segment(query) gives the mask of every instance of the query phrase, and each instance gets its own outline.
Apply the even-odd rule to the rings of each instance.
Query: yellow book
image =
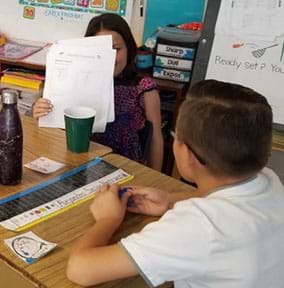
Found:
[[[40,80],[27,79],[18,77],[12,77],[8,75],[5,75],[1,77],[1,83],[3,83],[15,85],[23,87],[30,88],[38,90],[42,88],[42,86],[43,82]]]

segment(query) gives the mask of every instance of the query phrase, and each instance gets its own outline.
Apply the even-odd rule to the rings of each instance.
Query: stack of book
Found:
[[[20,68],[11,67],[3,71],[3,75],[0,80],[0,90],[8,88],[9,89],[13,89],[18,91],[19,98],[18,99],[18,109],[20,113],[25,114],[30,114],[32,110],[32,106],[36,99],[42,96],[42,89],[45,77],[44,72],[31,70]]]
[[[44,72],[30,70],[18,68],[11,67],[3,71],[3,75],[0,80],[1,84],[5,84],[14,85],[26,88],[32,88],[30,89],[40,90],[42,87],[45,79]]]
[[[0,91],[1,91],[5,89],[12,89],[17,91],[19,96],[17,105],[18,109],[21,114],[30,115],[32,114],[32,107],[35,101],[40,97],[42,97],[43,91],[42,89],[38,90],[26,88],[9,84],[0,83]]]

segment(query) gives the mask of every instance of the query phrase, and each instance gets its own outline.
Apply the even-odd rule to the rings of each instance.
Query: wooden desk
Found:
[[[68,256],[73,243],[86,229],[92,225],[93,219],[89,211],[90,200],[57,216],[47,220],[32,227],[31,230],[40,237],[48,241],[54,242],[58,244],[57,248],[37,262],[30,265],[26,264],[16,256],[4,245],[3,240],[16,234],[1,227],[0,228],[0,269],[1,285],[5,281],[4,287],[20,287],[28,288],[35,287],[70,288],[79,287],[67,279],[65,273]],[[187,189],[190,196],[195,196],[196,192],[191,188],[185,184],[142,165],[121,156],[114,154],[108,154],[102,158],[116,166],[121,167],[128,172],[134,175],[134,179],[126,184],[147,185],[166,189],[169,191],[181,191]],[[129,213],[118,231],[112,238],[112,242],[116,242],[121,238],[133,232],[138,231],[146,224],[157,218],[133,214]],[[108,288],[122,287],[125,288],[144,288],[148,287],[140,276],[106,283],[95,287]],[[169,287],[167,284],[162,287]]]
[[[66,164],[66,166],[55,173],[51,175],[44,175],[30,170],[24,167],[22,183],[16,186],[6,186],[0,185],[0,198],[3,198],[11,193],[18,191],[20,191],[32,186],[37,183],[42,182],[59,174],[66,170],[69,170],[85,162],[89,161],[97,156],[103,156],[111,152],[111,148],[92,142],[91,141],[89,152],[76,154],[72,153],[66,149],[65,131],[60,129],[50,128],[38,128],[37,121],[30,117],[21,114],[23,129],[24,140],[23,163],[27,163],[40,157],[43,156],[62,163]]]

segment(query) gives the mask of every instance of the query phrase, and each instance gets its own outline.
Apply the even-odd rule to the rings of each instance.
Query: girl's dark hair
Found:
[[[127,63],[125,68],[123,72],[123,78],[131,82],[137,79],[137,74],[135,68],[135,60],[137,52],[137,46],[128,24],[122,17],[116,14],[110,13],[106,13],[95,17],[91,19],[86,30],[85,37],[94,36],[102,30],[114,31],[121,35],[121,36],[125,42],[127,49]]]
[[[204,158],[209,169],[216,174],[235,176],[247,176],[259,171],[266,165],[271,150],[272,134],[272,110],[265,97],[253,90],[240,85],[213,80],[204,80],[194,85],[189,92],[189,96],[183,103],[180,109],[176,127],[178,139],[194,149],[198,154]]]

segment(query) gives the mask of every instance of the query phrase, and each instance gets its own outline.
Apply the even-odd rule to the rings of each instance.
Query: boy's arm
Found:
[[[79,240],[72,249],[67,267],[67,277],[72,281],[84,286],[92,285],[113,280],[137,275],[138,271],[135,265],[128,257],[123,248],[117,244],[106,246],[113,234],[119,226],[123,219],[128,199],[132,196],[132,205],[128,209],[129,211],[151,215],[160,216],[173,206],[175,202],[189,198],[189,192],[184,192],[174,193],[170,194],[164,191],[158,189],[147,187],[129,187],[128,192],[124,193],[120,200],[117,195],[119,187],[116,185],[107,185],[98,193],[91,207],[91,211],[97,221]]]
[[[67,277],[72,281],[80,285],[87,286],[122,278],[133,276],[139,274],[135,266],[128,257],[124,250],[117,244],[106,246],[110,238],[117,228],[117,221],[113,221],[112,219],[101,219],[94,224],[80,239],[73,248],[68,262],[67,271]]]
[[[167,211],[172,208],[176,202],[188,199],[191,195],[190,190],[184,190],[184,191],[168,193],[168,192],[156,188],[139,186],[131,186],[133,187],[128,187],[128,191],[131,196],[131,203],[132,203],[130,207],[128,207],[128,211],[141,214],[155,216],[161,216]]]

